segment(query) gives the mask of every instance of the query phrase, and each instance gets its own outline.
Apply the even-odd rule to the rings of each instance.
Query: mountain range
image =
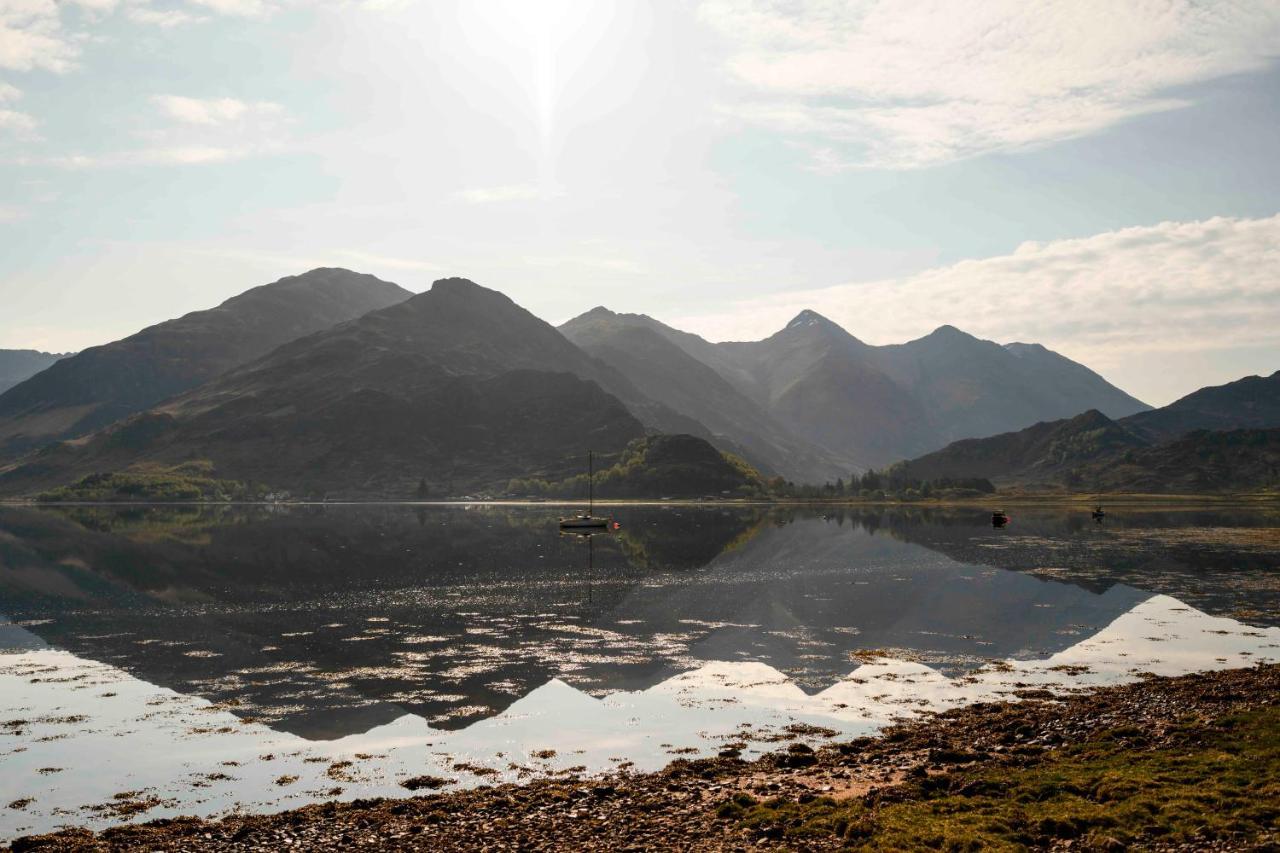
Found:
[[[922,339],[898,345],[874,346],[863,343],[833,322],[812,311],[803,311],[781,330],[763,341],[714,343],[667,326],[645,315],[619,314],[598,307],[560,326],[566,337],[631,378],[641,388],[748,450],[757,462],[797,480],[821,481],[840,471],[879,466],[938,448],[958,438],[984,436],[1096,408],[1117,418],[1147,410],[1148,406],[1113,386],[1089,369],[1037,344],[996,344],[945,325]]]
[[[766,477],[817,483],[915,456],[909,471],[975,471],[998,480],[1027,468],[1058,477],[1072,468],[1068,456],[1143,450],[1191,430],[1272,427],[1275,390],[1262,379],[1200,392],[1155,411],[1090,370],[1037,344],[986,342],[947,325],[904,345],[870,346],[815,312],[805,310],[775,334],[761,341],[713,343],[640,314],[619,314],[600,306],[554,328],[499,293],[463,279],[442,279],[417,296],[389,282],[341,269],[320,269],[252,289],[208,311],[199,311],[54,363],[0,396],[0,494],[30,494],[100,472],[206,463],[223,479],[261,483],[296,493],[404,497],[425,485],[430,494],[502,490],[513,477],[563,482],[580,473],[586,448],[616,457],[645,435],[684,434],[740,457]],[[763,481],[735,462],[746,483]],[[685,443],[688,458],[710,459]]]
[[[1164,407],[1114,420],[1094,409],[1068,419],[1038,423],[1025,429],[984,438],[958,441],[942,449],[893,467],[890,475],[902,481],[965,477],[985,477],[999,485],[1045,486],[1106,491],[1169,492],[1211,492],[1280,486],[1280,374],[1279,370],[1267,377],[1251,376],[1227,384],[1201,389]]]

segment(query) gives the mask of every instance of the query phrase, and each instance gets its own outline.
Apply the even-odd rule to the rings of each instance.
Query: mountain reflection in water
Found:
[[[592,694],[645,688],[707,660],[764,662],[808,692],[825,689],[848,673],[858,651],[877,650],[954,674],[991,659],[1048,657],[1100,629],[1156,591],[1187,599],[1186,591],[1144,584],[1144,567],[1184,564],[1132,544],[1115,523],[1101,530],[1072,516],[1019,514],[1014,528],[992,531],[983,511],[820,513],[742,508],[628,507],[621,532],[593,539],[590,570],[583,539],[555,535],[555,510],[536,507],[385,507],[0,509],[0,609],[50,645],[121,668],[145,681],[218,702],[236,701],[237,712],[307,738],[339,738],[414,712],[443,727],[459,727],[495,713],[555,677]],[[1060,557],[1074,548],[1084,584],[1074,584],[1070,566],[1036,563],[1036,553]],[[1218,591],[1217,612],[1230,611],[1230,594]],[[1261,560],[1244,547],[1235,560]],[[1125,570],[1123,553],[1143,555]],[[1226,559],[1218,549],[1210,573]]]
[[[286,807],[319,798],[395,795],[404,777],[430,772],[458,785],[627,766],[651,769],[680,754],[712,754],[727,741],[745,741],[749,755],[782,737],[865,733],[902,714],[1003,696],[1029,685],[1072,686],[1276,659],[1276,526],[1273,518],[1196,512],[1127,513],[1099,527],[1070,514],[1020,511],[1007,529],[991,529],[987,510],[852,512],[726,507],[625,507],[623,530],[589,540],[558,536],[553,507],[0,508],[0,710],[0,754],[7,766],[0,794],[35,804],[0,815],[0,837],[70,822],[104,825],[125,817],[98,806],[125,790],[153,790],[144,817]]]

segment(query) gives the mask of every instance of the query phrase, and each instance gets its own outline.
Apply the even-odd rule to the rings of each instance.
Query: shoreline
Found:
[[[211,821],[183,818],[119,827],[96,834],[76,829],[14,840],[12,850],[273,850],[293,846],[305,849],[647,849],[676,846],[686,850],[759,849],[827,850],[851,845],[879,849],[935,849],[949,844],[1004,843],[1041,849],[1118,850],[1137,845],[1164,850],[1271,849],[1280,839],[1280,708],[1280,663],[1174,677],[1158,677],[1061,696],[1028,687],[1015,701],[974,705],[890,727],[878,735],[812,749],[798,744],[745,763],[730,743],[717,759],[677,760],[658,772],[499,785],[422,797],[317,804],[275,814],[233,816]]]

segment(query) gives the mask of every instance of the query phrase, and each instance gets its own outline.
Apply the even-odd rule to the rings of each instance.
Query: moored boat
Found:
[[[561,530],[608,530],[613,520],[607,516],[595,516],[593,509],[593,490],[594,482],[593,453],[588,451],[588,506],[585,513],[579,513],[575,516],[561,517],[558,522]]]

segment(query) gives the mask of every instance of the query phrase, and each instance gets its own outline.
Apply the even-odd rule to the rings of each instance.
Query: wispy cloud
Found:
[[[549,191],[532,184],[517,184],[500,186],[469,188],[457,191],[453,197],[470,204],[479,204],[535,200],[559,197],[563,194],[558,191]]]
[[[248,102],[234,98],[227,97],[204,99],[172,95],[155,95],[152,100],[168,117],[184,123],[210,126],[226,124],[257,116],[275,116],[282,112],[281,105],[264,101]]]
[[[175,8],[158,9],[145,5],[132,5],[124,12],[130,20],[137,23],[159,27],[165,29],[202,22],[208,20],[206,16]]]
[[[0,108],[0,130],[9,131],[20,137],[28,137],[34,135],[37,124],[34,118],[27,114],[19,111]]]
[[[1095,366],[1108,367],[1139,357],[1154,365],[1163,354],[1250,347],[1280,347],[1280,215],[1260,219],[1219,218],[1122,229],[1084,238],[1024,244],[1008,255],[961,262],[901,279],[844,285],[745,300],[718,315],[685,318],[675,324],[717,339],[748,339],[771,334],[804,307],[817,310],[870,342],[887,343],[916,338],[945,323],[997,341],[1023,340],[1043,343]]]
[[[19,89],[0,80],[0,131],[6,131],[20,138],[35,138],[37,122],[33,117],[26,113],[4,107],[3,104],[15,102],[23,96]]]
[[[1177,107],[1186,101],[1168,94],[1175,87],[1262,68],[1280,54],[1280,7],[1271,0],[1243,0],[1228,4],[1188,2],[1114,3],[1103,0],[996,0],[959,6],[942,0],[704,0],[699,17],[728,40],[730,75],[743,86],[742,97],[724,106],[731,115],[791,135],[813,152],[815,165],[827,170],[855,167],[918,168],[991,152],[1018,150],[1090,133],[1133,116]]]

